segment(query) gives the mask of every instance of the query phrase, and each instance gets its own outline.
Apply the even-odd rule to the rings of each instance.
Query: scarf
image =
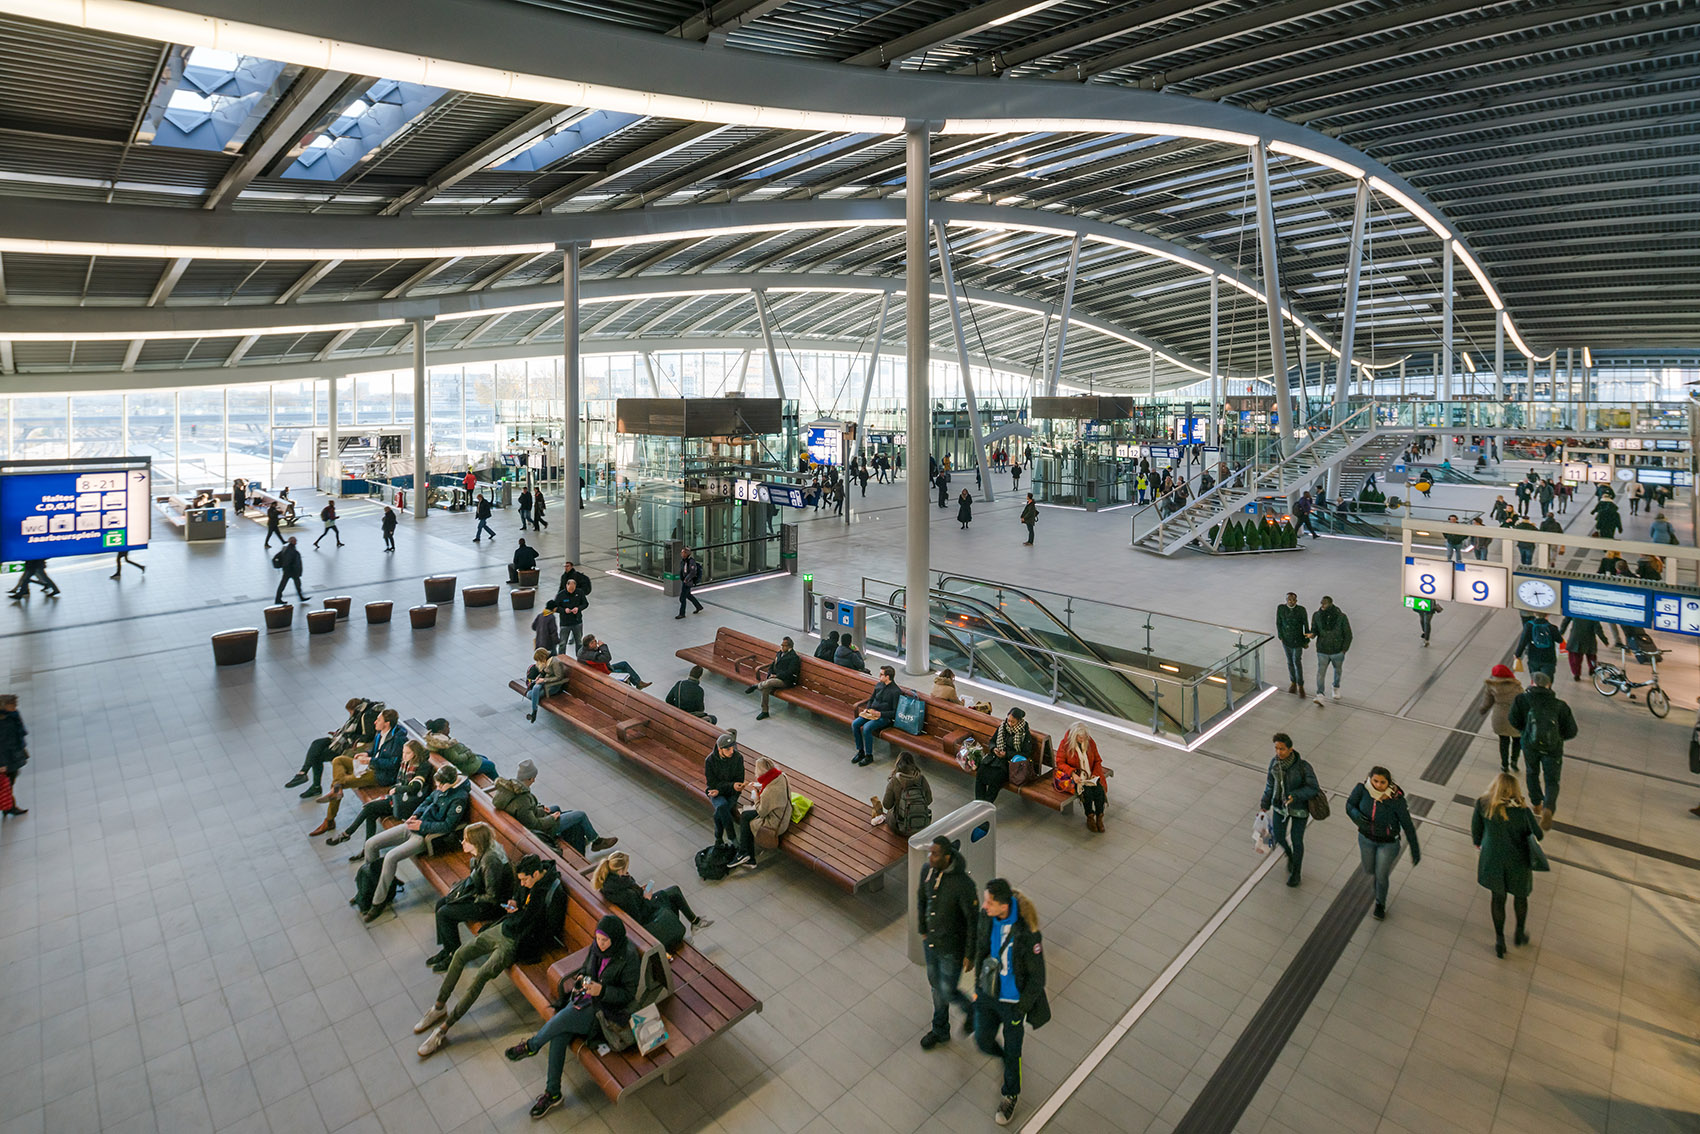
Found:
[[[1387,802],[1398,790],[1396,785],[1390,782],[1388,788],[1384,791],[1379,791],[1366,779],[1364,786],[1374,799],[1379,802]]]

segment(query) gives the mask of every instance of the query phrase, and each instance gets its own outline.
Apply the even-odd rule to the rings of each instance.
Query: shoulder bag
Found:
[[[926,708],[925,702],[918,696],[905,690],[899,695],[894,722],[897,727],[911,735],[919,735],[924,727]]]

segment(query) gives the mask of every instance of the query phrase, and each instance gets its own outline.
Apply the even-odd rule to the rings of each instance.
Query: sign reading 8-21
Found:
[[[1440,600],[1449,600],[1453,598],[1453,564],[1449,561],[1410,557],[1405,557],[1403,595]]]
[[[1467,562],[1454,563],[1454,583],[1453,596],[1455,600],[1489,608],[1505,608],[1508,603],[1508,568],[1480,562]]]

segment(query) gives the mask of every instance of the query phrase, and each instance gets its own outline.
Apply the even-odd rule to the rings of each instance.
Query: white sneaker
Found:
[[[422,1034],[438,1024],[445,1019],[447,1014],[445,1009],[433,1006],[425,1014],[413,1029],[414,1034]]]
[[[1324,705],[1325,700],[1323,693],[1319,691],[1313,699],[1315,704],[1319,706]]]
[[[434,1054],[446,1044],[448,1032],[446,1025],[435,1028],[417,1050],[418,1055],[422,1058],[428,1057]]]
[[[1338,687],[1336,686],[1331,689],[1330,695],[1332,699],[1339,700],[1341,695]]]

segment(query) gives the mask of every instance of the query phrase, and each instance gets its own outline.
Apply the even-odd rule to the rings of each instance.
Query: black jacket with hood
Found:
[[[930,864],[922,868],[917,895],[918,922],[926,942],[941,954],[960,957],[967,954],[969,936],[976,924],[978,915],[975,884],[966,871],[965,862],[959,850],[953,850],[950,863],[942,872],[935,872]]]
[[[1040,1028],[1051,1019],[1051,1012],[1045,990],[1046,972],[1036,910],[1024,894],[1017,891],[1013,895],[1017,917],[1012,929],[1008,957],[1019,996],[1018,1011],[1033,1028]],[[982,910],[978,913],[973,942],[972,971],[978,975],[981,963],[991,954],[992,918]]]

